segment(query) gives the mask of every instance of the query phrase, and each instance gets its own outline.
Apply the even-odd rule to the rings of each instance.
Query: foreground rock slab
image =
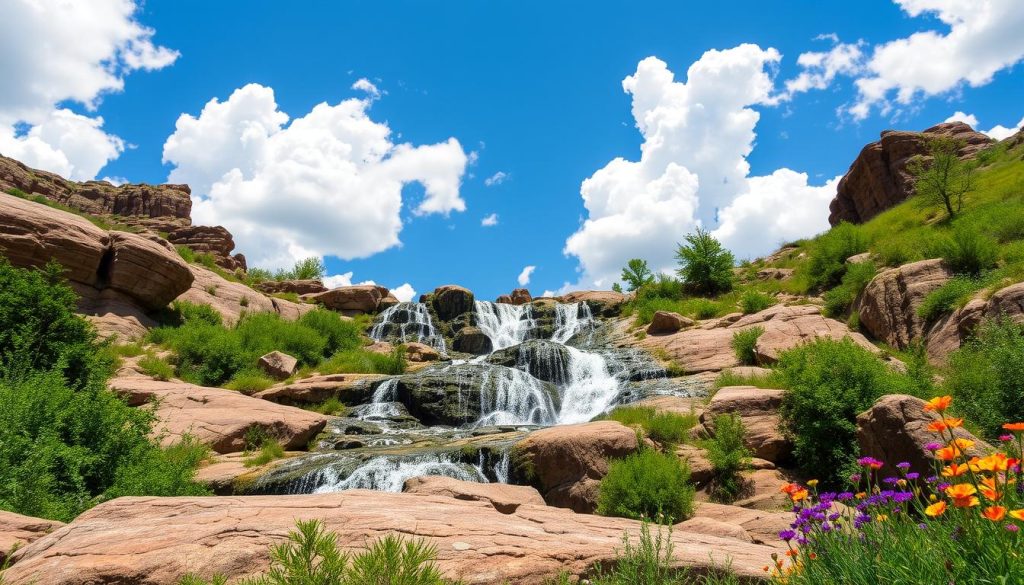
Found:
[[[478,501],[487,502],[501,513],[510,514],[516,511],[521,505],[528,504],[544,506],[545,502],[538,491],[532,487],[507,484],[470,482],[442,476],[421,476],[407,479],[403,487],[402,492],[450,497],[459,500]]]
[[[259,574],[268,567],[268,546],[282,542],[297,520],[321,519],[329,530],[338,532],[338,545],[349,550],[361,550],[366,543],[390,533],[426,538],[438,547],[438,566],[447,577],[473,585],[512,583],[519,585],[539,585],[562,570],[581,576],[594,564],[612,561],[625,533],[636,543],[641,523],[629,520],[576,514],[566,510],[544,506],[522,505],[512,514],[502,514],[485,502],[458,501],[449,497],[354,490],[329,495],[183,498],[122,498],[96,506],[73,522],[17,552],[14,566],[4,575],[8,585],[79,585],[83,583],[113,583],[143,585],[173,585],[189,571],[207,577],[220,573],[235,579]],[[764,579],[762,568],[776,549],[731,538],[707,536],[676,529],[672,535],[676,564],[701,568],[728,563],[741,578]]]
[[[245,447],[245,435],[250,428],[257,427],[269,436],[275,438],[287,450],[304,449],[310,440],[324,428],[328,419],[323,415],[243,395],[235,391],[197,386],[181,382],[164,382],[141,378],[115,378],[110,383],[111,389],[125,397],[133,407],[155,403],[158,422],[154,427],[154,432],[161,436],[164,444],[172,444],[181,440],[184,435],[191,435],[218,453],[241,452]]]
[[[38,539],[63,526],[63,522],[37,518],[0,510],[0,568],[4,564],[10,551],[24,546]]]

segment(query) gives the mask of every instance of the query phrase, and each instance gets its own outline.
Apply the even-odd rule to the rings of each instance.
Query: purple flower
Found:
[[[910,472],[905,475],[907,479],[912,481],[917,480],[920,476],[920,474],[916,472]]]
[[[944,483],[940,483],[936,486],[939,492],[940,491],[944,491],[952,485],[946,482],[942,482]]]
[[[829,521],[835,522],[842,516],[838,513],[833,513],[828,516]]]
[[[903,503],[909,501],[914,498],[913,493],[909,492],[899,492],[893,496],[893,501],[899,503]]]
[[[1019,531],[1019,527],[1017,525],[1013,524],[1006,524],[1005,526],[1008,531],[1013,532],[1015,533]]]
[[[780,539],[788,542],[796,537],[796,532],[792,530],[785,530],[778,533]]]
[[[837,499],[841,501],[846,501],[852,499],[855,495],[851,492],[842,492],[838,494]]]
[[[908,462],[901,462],[896,465],[896,467],[905,471],[911,467],[911,464]]]
[[[933,451],[933,452],[938,450],[943,447],[940,443],[934,442],[930,442],[926,444],[925,443],[924,448],[929,451]]]
[[[899,478],[895,477],[887,477],[883,479],[883,482],[892,485],[898,484]]]
[[[923,523],[919,523],[921,524],[918,524],[918,528],[922,530],[926,530],[927,528],[927,524]]]
[[[929,483],[934,483],[938,481],[938,476],[936,476],[932,475],[925,479]]]
[[[863,467],[870,467],[874,468],[883,466],[883,462],[879,460],[869,456],[865,457],[862,457],[857,460],[859,465]]]

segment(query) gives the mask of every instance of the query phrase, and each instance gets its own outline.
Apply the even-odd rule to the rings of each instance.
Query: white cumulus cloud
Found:
[[[1024,126],[1024,117],[1019,121],[1015,127],[1006,127],[1001,125],[997,125],[988,130],[981,128],[978,118],[972,114],[967,114],[961,111],[957,111],[944,121],[947,122],[960,121],[966,123],[976,130],[983,133],[996,140],[1003,140],[1019,132]]]
[[[468,157],[455,137],[439,143],[415,146],[407,143],[393,143],[389,125],[371,119],[368,111],[374,100],[350,98],[336,104],[320,103],[303,116],[293,119],[278,109],[272,88],[251,84],[235,90],[227,100],[211,99],[197,116],[181,114],[174,133],[164,143],[163,160],[174,165],[168,181],[189,183],[193,188],[193,219],[199,224],[226,226],[252,265],[272,268],[289,266],[301,257],[336,256],[344,259],[363,258],[401,244],[402,208],[408,205],[414,215],[443,214],[466,209],[459,192]],[[403,199],[403,185],[415,182],[422,184],[424,195],[417,201]]]
[[[517,277],[517,281],[520,286],[526,286],[530,283],[531,277],[537,266],[530,265],[523,268],[523,269]]]
[[[136,21],[137,3],[131,0],[98,0],[87,2],[68,2],[64,0],[0,0],[0,69],[3,73],[4,88],[0,93],[0,153],[73,179],[92,179],[107,162],[116,158],[124,149],[123,140],[102,131],[103,119],[76,114],[60,105],[66,102],[77,102],[94,111],[104,94],[123,90],[125,77],[134,70],[156,70],[172,64],[178,56],[178,52],[153,44],[154,31]]]
[[[484,180],[485,186],[489,187],[499,185],[509,178],[509,174],[502,171],[498,171],[489,177]]]
[[[896,107],[911,106],[918,97],[944,94],[964,86],[977,87],[990,83],[996,73],[1011,67],[1024,59],[1024,11],[1019,0],[894,0],[911,17],[934,16],[949,30],[926,30],[876,46],[865,66],[865,71],[856,81],[859,94],[857,101],[848,111],[857,119],[866,118],[874,107],[885,113]]]
[[[841,43],[833,32],[832,34],[819,36],[819,39],[833,41],[833,46],[829,51],[821,52],[807,52],[799,55],[797,61],[801,71],[798,76],[785,82],[786,92],[788,98],[798,93],[827,88],[838,75],[854,75],[862,69],[864,57],[863,50],[864,43],[860,41],[856,43]]]
[[[483,218],[481,221],[481,225],[484,227],[492,227],[498,225],[499,221],[497,213],[491,213]]]
[[[372,280],[367,280],[355,283],[352,282],[353,272],[349,271],[341,274],[327,276],[322,279],[323,285],[329,289],[357,285],[374,285],[377,283]],[[416,295],[416,290],[408,283],[404,283],[388,290],[400,301],[405,302],[411,301]]]
[[[580,229],[566,240],[565,253],[579,258],[581,274],[577,285],[564,285],[558,292],[579,286],[607,288],[617,281],[622,267],[629,258],[646,258],[654,271],[667,272],[675,269],[675,246],[698,225],[713,229],[741,257],[770,251],[780,239],[813,234],[827,224],[827,201],[834,193],[834,185],[808,186],[806,175],[783,169],[767,177],[750,178],[747,157],[752,150],[759,113],[750,106],[778,103],[770,71],[781,58],[777,51],[747,44],[723,51],[709,51],[689,67],[686,81],[677,81],[664,62],[652,56],[640,62],[635,73],[623,80],[623,89],[632,96],[632,113],[643,139],[639,161],[616,158],[582,182],[581,193],[588,215]],[[758,213],[758,209],[772,209],[770,214]]]
[[[957,111],[947,118],[944,122],[953,122],[957,121],[965,123],[976,129],[978,128],[979,122],[976,116],[972,114],[967,114],[961,111]]]

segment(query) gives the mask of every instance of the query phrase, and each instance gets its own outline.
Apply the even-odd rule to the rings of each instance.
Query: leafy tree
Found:
[[[686,244],[679,245],[676,255],[680,268],[676,271],[685,285],[695,293],[712,295],[729,291],[733,288],[735,259],[733,254],[722,246],[709,232],[698,227],[696,232],[685,237]]]
[[[934,205],[943,205],[950,219],[962,210],[963,197],[975,188],[974,172],[976,165],[972,162],[962,160],[958,155],[965,142],[945,137],[931,139],[928,144],[930,160],[919,156],[910,162],[908,169],[915,178],[915,192],[925,202]]]
[[[654,282],[654,276],[645,260],[636,258],[628,260],[626,267],[622,268],[621,280],[627,284],[627,290],[632,291],[636,290],[643,286]]]
[[[323,278],[326,273],[326,269],[321,258],[317,257],[309,257],[296,262],[291,272],[291,278],[300,280],[319,279]]]

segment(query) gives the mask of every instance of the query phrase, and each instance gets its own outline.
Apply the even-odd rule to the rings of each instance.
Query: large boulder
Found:
[[[222,226],[190,226],[181,227],[169,232],[167,239],[172,244],[186,246],[195,252],[212,255],[217,265],[230,271],[247,269],[245,257],[241,254],[231,254],[235,246],[232,234]]]
[[[89,583],[176,585],[186,573],[197,573],[205,579],[221,573],[237,579],[259,575],[269,567],[269,547],[283,542],[298,520],[317,519],[337,535],[338,546],[356,552],[385,535],[398,533],[410,538],[424,538],[438,549],[437,566],[445,576],[472,585],[541,585],[564,570],[574,577],[585,576],[596,565],[611,564],[621,550],[624,535],[636,543],[639,538],[642,523],[632,520],[578,514],[546,506],[523,504],[510,514],[502,514],[486,501],[463,501],[444,496],[352,490],[320,495],[182,498],[120,498],[97,506],[70,523],[16,553],[16,564],[3,575],[9,585],[79,585]],[[775,549],[732,538],[699,534],[680,529],[670,535],[674,551],[672,564],[703,570],[726,565],[743,580],[765,579],[762,568]]]
[[[388,289],[374,285],[357,285],[334,288],[323,292],[304,295],[302,299],[320,304],[329,309],[337,311],[347,315],[367,314],[376,312],[380,303],[389,293]]]
[[[535,505],[544,506],[545,502],[538,491],[534,487],[495,483],[482,483],[465,481],[443,476],[417,476],[405,481],[402,491],[406,493],[413,493],[448,497],[460,500],[487,502],[504,515],[514,513],[521,505]]]
[[[13,550],[25,546],[63,526],[62,522],[31,517],[6,511],[0,510],[0,568],[4,567],[9,553]]]
[[[668,311],[656,311],[653,316],[652,320],[647,329],[647,333],[652,335],[669,334],[674,333],[684,328],[696,324],[693,320],[677,313]]]
[[[303,405],[320,404],[331,398],[336,398],[346,405],[352,406],[368,402],[371,398],[376,384],[391,377],[383,374],[357,374],[348,373],[313,376],[296,381],[290,384],[277,385],[254,394],[253,397],[281,404],[294,405]]]
[[[321,280],[315,279],[300,279],[296,280],[271,280],[259,283],[253,287],[267,294],[273,294],[290,293],[298,295],[314,294],[326,292],[328,290],[323,284]]]
[[[783,433],[781,417],[779,412],[784,394],[784,390],[764,389],[749,386],[734,386],[720,388],[711,399],[700,419],[709,435],[715,436],[715,417],[725,414],[733,414],[739,416],[745,428],[744,443],[754,457],[777,463],[787,460],[792,454],[793,445]]]
[[[297,368],[298,363],[297,358],[276,350],[260,357],[258,361],[257,366],[265,373],[272,378],[279,380],[285,379],[293,375]]]
[[[445,285],[435,289],[431,297],[431,303],[439,319],[443,321],[450,321],[462,314],[474,311],[474,296],[472,292],[465,288],[455,285]]]
[[[191,435],[218,453],[236,452],[245,449],[246,434],[255,427],[280,442],[285,449],[303,449],[326,425],[328,418],[316,413],[247,396],[230,390],[202,387],[180,382],[164,382],[142,378],[133,377],[112,379],[109,388],[124,397],[131,406],[154,408],[157,420],[153,432],[166,445],[180,441],[184,435]]]
[[[998,290],[986,300],[979,298],[969,301],[965,306],[942,318],[929,329],[927,336],[927,349],[930,360],[940,363],[945,362],[949,354],[959,348],[963,340],[967,339],[982,321],[997,318],[1007,318],[1018,323],[1024,323],[1024,283],[1017,283]]]
[[[859,315],[859,324],[875,338],[897,348],[905,348],[914,340],[922,337],[926,324],[917,311],[926,296],[949,281],[953,275],[941,259],[929,259],[886,270],[876,275],[865,288],[855,307]]]
[[[960,152],[961,157],[969,157],[992,144],[994,140],[961,122],[951,122],[938,125],[921,132],[883,131],[879,141],[868,144],[862,150],[838,185],[837,194],[830,204],[829,224],[836,225],[841,222],[860,223],[867,221],[882,211],[903,201],[913,193],[913,178],[908,169],[908,163],[915,157],[925,155],[928,151],[928,139],[934,137],[950,137],[965,142]]]
[[[548,505],[568,508],[581,513],[592,513],[596,508],[600,481],[607,472],[610,459],[624,457],[637,451],[641,447],[636,431],[615,421],[599,421],[588,423],[552,427],[536,431],[514,446],[517,470],[539,489]]]
[[[703,502],[696,506],[693,519],[707,519],[738,526],[748,535],[754,543],[777,547],[785,548],[786,544],[778,537],[778,533],[789,528],[794,518],[793,512],[766,511],[729,505]],[[685,529],[685,523],[676,526]]]
[[[128,232],[110,232],[110,264],[106,276],[108,286],[136,299],[143,308],[154,310],[162,308],[190,288],[194,278],[189,266],[167,242],[156,237],[150,238]]]
[[[882,397],[869,409],[857,417],[857,435],[861,455],[873,457],[886,463],[880,472],[884,475],[898,475],[896,464],[906,462],[911,464],[911,470],[925,475],[931,473],[935,459],[925,445],[932,442],[944,443],[939,434],[929,431],[927,427],[932,422],[939,419],[938,415],[924,409],[925,401],[909,395],[888,395]],[[975,442],[975,446],[966,451],[968,455],[983,455],[992,450],[991,446],[975,437],[964,428],[955,429],[955,436]]]
[[[494,347],[492,341],[480,328],[473,326],[464,326],[455,335],[453,342],[453,348],[455,351],[479,355],[485,355],[490,353]]]
[[[428,362],[440,360],[440,352],[436,349],[428,345],[418,342],[408,342],[404,344],[406,359],[411,362]]]

